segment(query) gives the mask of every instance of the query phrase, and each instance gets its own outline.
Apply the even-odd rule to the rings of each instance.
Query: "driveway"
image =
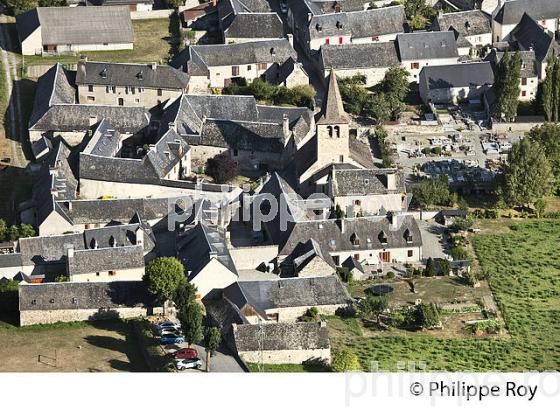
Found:
[[[210,363],[210,372],[246,372],[232,352],[225,346],[220,346],[220,347],[211,358]],[[206,352],[203,346],[196,344],[190,347],[196,348],[199,357],[202,362],[202,366],[200,370],[194,369],[188,369],[181,372],[185,373],[192,372],[205,372],[206,366]],[[188,347],[188,343],[182,343],[178,344],[172,344],[163,346],[164,351],[169,354],[171,354],[178,350],[178,349]]]
[[[423,244],[423,258],[428,259],[429,257],[436,258],[448,258],[444,251],[447,245],[443,234],[445,227],[433,221],[426,221],[416,220],[421,231]]]

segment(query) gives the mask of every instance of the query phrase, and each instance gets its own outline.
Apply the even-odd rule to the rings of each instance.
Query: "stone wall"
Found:
[[[34,310],[20,311],[20,326],[26,326],[38,324],[50,324],[58,322],[89,321],[119,318],[129,318],[146,316],[149,314],[163,314],[162,308],[156,308],[150,309],[143,307],[124,307],[126,308],[107,309],[74,309],[52,310]]]
[[[269,364],[300,364],[305,361],[311,359],[322,359],[330,364],[331,356],[330,348],[327,349],[301,350],[286,350],[272,351],[268,350],[262,352],[262,358],[264,363]],[[238,352],[239,357],[244,361],[250,363],[258,363],[261,359],[261,352],[257,351],[250,351],[248,352]]]

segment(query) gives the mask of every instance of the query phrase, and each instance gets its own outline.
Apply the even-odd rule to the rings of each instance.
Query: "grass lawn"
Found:
[[[89,51],[83,52],[90,60],[97,61],[122,62],[137,63],[166,62],[170,51],[170,40],[172,36],[170,32],[170,20],[166,18],[162,19],[138,20],[132,21],[135,41],[133,50],[123,50],[96,52]],[[25,56],[25,62],[27,65],[48,64],[53,64],[57,62],[68,64],[76,63],[79,59],[79,55],[68,55],[44,57],[38,56]]]
[[[263,364],[263,372],[270,373],[268,372],[277,373],[289,373],[312,372],[326,372],[330,370],[322,366],[313,364]],[[257,363],[247,363],[248,366],[251,372],[259,372]]]
[[[140,351],[130,322],[118,320],[87,323],[83,322],[35,326],[19,328],[0,322],[0,372],[75,372],[148,371]]]
[[[560,325],[558,321],[560,309],[560,255],[557,250],[560,239],[560,221],[515,222],[507,233],[496,235],[481,235],[474,238],[474,245],[482,270],[488,275],[490,287],[504,316],[510,337],[495,338],[470,336],[461,338],[434,337],[430,332],[407,332],[405,336],[391,332],[376,332],[377,336],[373,336],[355,319],[336,319],[328,321],[333,348],[347,346],[357,354],[364,369],[369,371],[372,361],[377,361],[380,370],[397,370],[399,363],[424,362],[427,369],[446,371],[489,371],[560,370]]]

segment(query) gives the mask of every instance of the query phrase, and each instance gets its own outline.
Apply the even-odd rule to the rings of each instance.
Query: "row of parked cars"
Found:
[[[160,344],[165,345],[184,343],[185,339],[181,334],[181,328],[180,324],[169,321],[159,322],[155,327],[155,333],[160,337]],[[172,353],[174,360],[174,364],[177,370],[182,370],[194,368],[199,369],[202,367],[202,362],[198,356],[198,352],[194,348],[187,347],[181,348]]]

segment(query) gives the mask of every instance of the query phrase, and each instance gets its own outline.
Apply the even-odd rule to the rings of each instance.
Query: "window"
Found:
[[[339,126],[335,126],[334,129],[334,134],[336,138],[340,138],[340,128]]]
[[[338,265],[339,267],[340,261],[340,257],[338,256],[333,256],[333,261],[337,267]]]
[[[122,98],[118,98],[118,105],[120,106],[124,106],[124,99]]]
[[[239,66],[232,66],[232,76],[239,76]]]
[[[91,102],[95,101],[95,97],[93,96],[87,96],[87,101]]]
[[[355,200],[354,203],[356,206],[361,206],[361,200]]]
[[[337,246],[336,245],[336,241],[335,239],[331,239],[330,241],[330,245],[333,247]]]
[[[93,85],[88,85],[88,90],[89,92],[93,92],[94,90],[94,89]]]
[[[360,254],[354,254],[354,258],[355,260],[359,260],[360,258]]]
[[[524,98],[526,95],[526,91],[522,91],[521,94]]]
[[[327,45],[331,44],[330,43],[330,38],[326,38],[325,43]]]
[[[247,71],[251,71],[252,70],[252,66],[251,65],[247,65]]]
[[[419,69],[419,64],[418,62],[415,62],[411,63],[411,69]]]
[[[162,93],[162,89],[158,89],[157,92],[157,96],[162,96],[163,94]]]
[[[267,68],[267,63],[259,63],[258,65],[258,69],[261,70],[266,70]]]
[[[523,86],[527,85],[527,78],[522,78],[521,82]]]
[[[343,37],[341,36],[339,36],[338,40],[338,44],[343,44]]]
[[[125,94],[129,94],[129,87],[127,86],[125,86]]]
[[[139,104],[140,101],[139,98],[135,98],[135,103],[138,104]]]
[[[110,87],[108,86],[106,86],[106,93],[109,93],[110,91]]]
[[[370,39],[374,42],[378,42],[379,40],[379,36],[374,36]]]
[[[343,163],[344,161],[344,155],[340,155],[339,158],[339,162]]]
[[[134,94],[135,94],[135,87],[131,87],[131,93]]]
[[[34,299],[31,301],[31,305],[36,305],[37,301],[36,303],[36,299]]]
[[[111,89],[112,87],[112,91],[115,95],[116,91],[116,86],[112,86]]]
[[[96,276],[100,276],[100,272],[96,272]]]
[[[407,256],[409,257],[413,257],[413,250],[408,250],[407,252]]]
[[[108,43],[103,43],[104,46],[108,46]]]
[[[111,271],[108,272],[109,276],[116,276],[116,271],[111,270]]]
[[[233,150],[233,155],[236,156],[238,156],[238,150],[236,149]]]

